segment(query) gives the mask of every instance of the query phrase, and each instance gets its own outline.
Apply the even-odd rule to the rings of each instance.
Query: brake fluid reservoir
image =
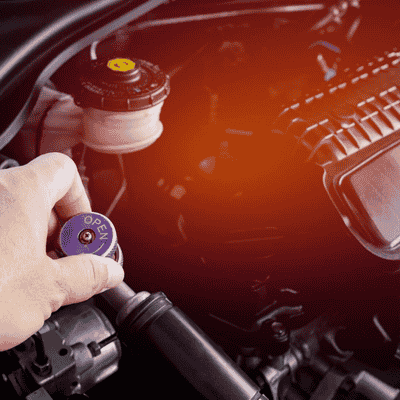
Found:
[[[163,126],[160,120],[160,115],[163,104],[170,91],[169,76],[162,72],[159,67],[141,59],[114,58],[91,61],[82,65],[82,72],[79,80],[80,86],[74,95],[75,104],[84,109],[83,122],[83,133],[82,142],[94,150],[102,153],[117,154],[131,153],[146,148],[155,142],[160,136],[163,130]]]

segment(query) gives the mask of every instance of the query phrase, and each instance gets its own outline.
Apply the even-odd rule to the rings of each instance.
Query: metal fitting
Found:
[[[79,242],[85,245],[92,243],[95,238],[95,234],[93,230],[89,229],[84,229],[79,235]]]
[[[100,355],[101,353],[101,348],[99,344],[95,341],[91,341],[87,346],[91,353],[93,357],[96,357]]]
[[[39,376],[42,377],[48,376],[51,372],[52,370],[52,366],[49,360],[46,360],[48,361],[44,364],[39,364],[35,361],[32,362],[31,366],[34,373]]]
[[[284,326],[281,322],[276,321],[271,324],[271,328],[273,332],[273,336],[275,340],[281,343],[283,342],[287,342],[289,338],[288,335],[288,334]]]

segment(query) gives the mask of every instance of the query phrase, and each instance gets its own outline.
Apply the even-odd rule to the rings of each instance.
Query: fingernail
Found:
[[[124,271],[122,267],[116,262],[115,261],[110,259],[107,264],[108,272],[108,279],[107,288],[112,288],[116,286],[122,282],[124,278]]]
[[[54,260],[60,259],[59,258],[57,254],[54,250],[50,250],[52,251],[47,252],[47,256]]]

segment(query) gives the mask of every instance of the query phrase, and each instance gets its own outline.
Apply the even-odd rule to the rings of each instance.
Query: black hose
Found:
[[[218,346],[192,321],[180,310],[171,303],[161,291],[151,295],[130,310],[126,308],[122,310],[125,315],[123,319],[121,312],[117,318],[119,327],[118,333],[121,340],[131,348],[149,343],[159,350],[194,387],[202,395],[209,400],[268,400],[265,396],[260,393],[259,388],[229,357],[222,349]]]

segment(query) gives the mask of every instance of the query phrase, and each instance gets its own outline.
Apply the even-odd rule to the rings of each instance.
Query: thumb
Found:
[[[124,280],[124,270],[117,262],[110,258],[98,256],[93,254],[87,254],[85,255],[75,255],[62,258],[53,261],[57,263],[59,267],[59,284],[67,298],[63,301],[63,306],[75,303],[82,302],[103,291],[117,286]]]

